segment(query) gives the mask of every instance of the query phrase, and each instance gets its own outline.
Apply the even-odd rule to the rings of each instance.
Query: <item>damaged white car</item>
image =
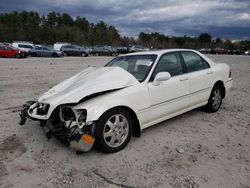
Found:
[[[24,124],[27,118],[40,121],[48,138],[54,136],[64,142],[69,143],[71,147],[79,151],[89,151],[94,144],[103,151],[109,153],[118,151],[124,148],[128,143],[132,135],[137,136],[141,136],[141,130],[165,120],[196,108],[203,106],[210,112],[216,112],[220,107],[223,99],[232,85],[232,80],[231,71],[228,65],[214,62],[210,59],[197,51],[181,49],[175,49],[173,50],[167,50],[140,52],[120,56],[115,58],[104,67],[98,68],[91,67],[84,70],[72,77],[58,84],[39,97],[37,101],[29,101],[24,105],[20,115],[21,119],[20,124]]]

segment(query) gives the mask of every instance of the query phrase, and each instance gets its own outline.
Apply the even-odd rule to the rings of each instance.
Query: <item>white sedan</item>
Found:
[[[178,49],[168,50],[152,51],[133,53],[117,57],[110,61],[106,66],[99,68],[95,68],[91,67],[84,70],[72,77],[58,84],[39,97],[37,101],[30,101],[25,104],[21,113],[21,119],[20,124],[24,124],[27,117],[31,119],[40,121],[48,138],[54,136],[64,142],[69,143],[71,147],[79,151],[89,151],[94,143],[99,148],[103,151],[109,153],[118,151],[124,148],[128,143],[132,135],[136,136],[140,136],[143,129],[178,115],[199,107],[204,106],[207,111],[212,112],[216,112],[220,107],[223,99],[232,85],[232,79],[231,70],[228,65],[220,63],[216,63],[204,55],[194,50]]]

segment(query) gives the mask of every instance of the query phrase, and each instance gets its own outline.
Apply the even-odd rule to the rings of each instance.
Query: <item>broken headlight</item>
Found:
[[[60,111],[60,116],[63,121],[76,121],[76,117],[74,112],[73,111],[71,107],[65,106],[61,106]]]
[[[87,112],[86,109],[81,109],[83,110],[77,110],[77,121],[79,126],[81,126],[85,125],[87,116]]]
[[[37,103],[36,108],[37,106],[37,114],[40,115],[47,115],[50,105],[49,104],[41,103]]]

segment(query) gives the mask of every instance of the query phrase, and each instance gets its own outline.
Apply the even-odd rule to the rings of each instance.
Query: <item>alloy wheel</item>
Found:
[[[129,124],[127,118],[121,114],[116,114],[112,116],[106,121],[103,131],[103,135],[105,143],[110,147],[118,147],[122,145],[125,141],[128,136],[129,132]]]
[[[221,91],[219,89],[215,89],[212,96],[212,105],[214,109],[218,109],[220,107],[222,98]]]

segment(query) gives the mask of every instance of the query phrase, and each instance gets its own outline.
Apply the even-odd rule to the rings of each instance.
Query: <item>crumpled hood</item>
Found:
[[[72,103],[76,103],[85,97],[100,92],[123,88],[134,85],[139,83],[135,77],[126,71],[119,67],[103,67],[99,68],[89,67],[81,72],[51,88],[50,90],[42,95],[38,98],[38,102],[47,103],[53,108],[55,108],[61,104]],[[54,109],[50,109],[50,111]]]

